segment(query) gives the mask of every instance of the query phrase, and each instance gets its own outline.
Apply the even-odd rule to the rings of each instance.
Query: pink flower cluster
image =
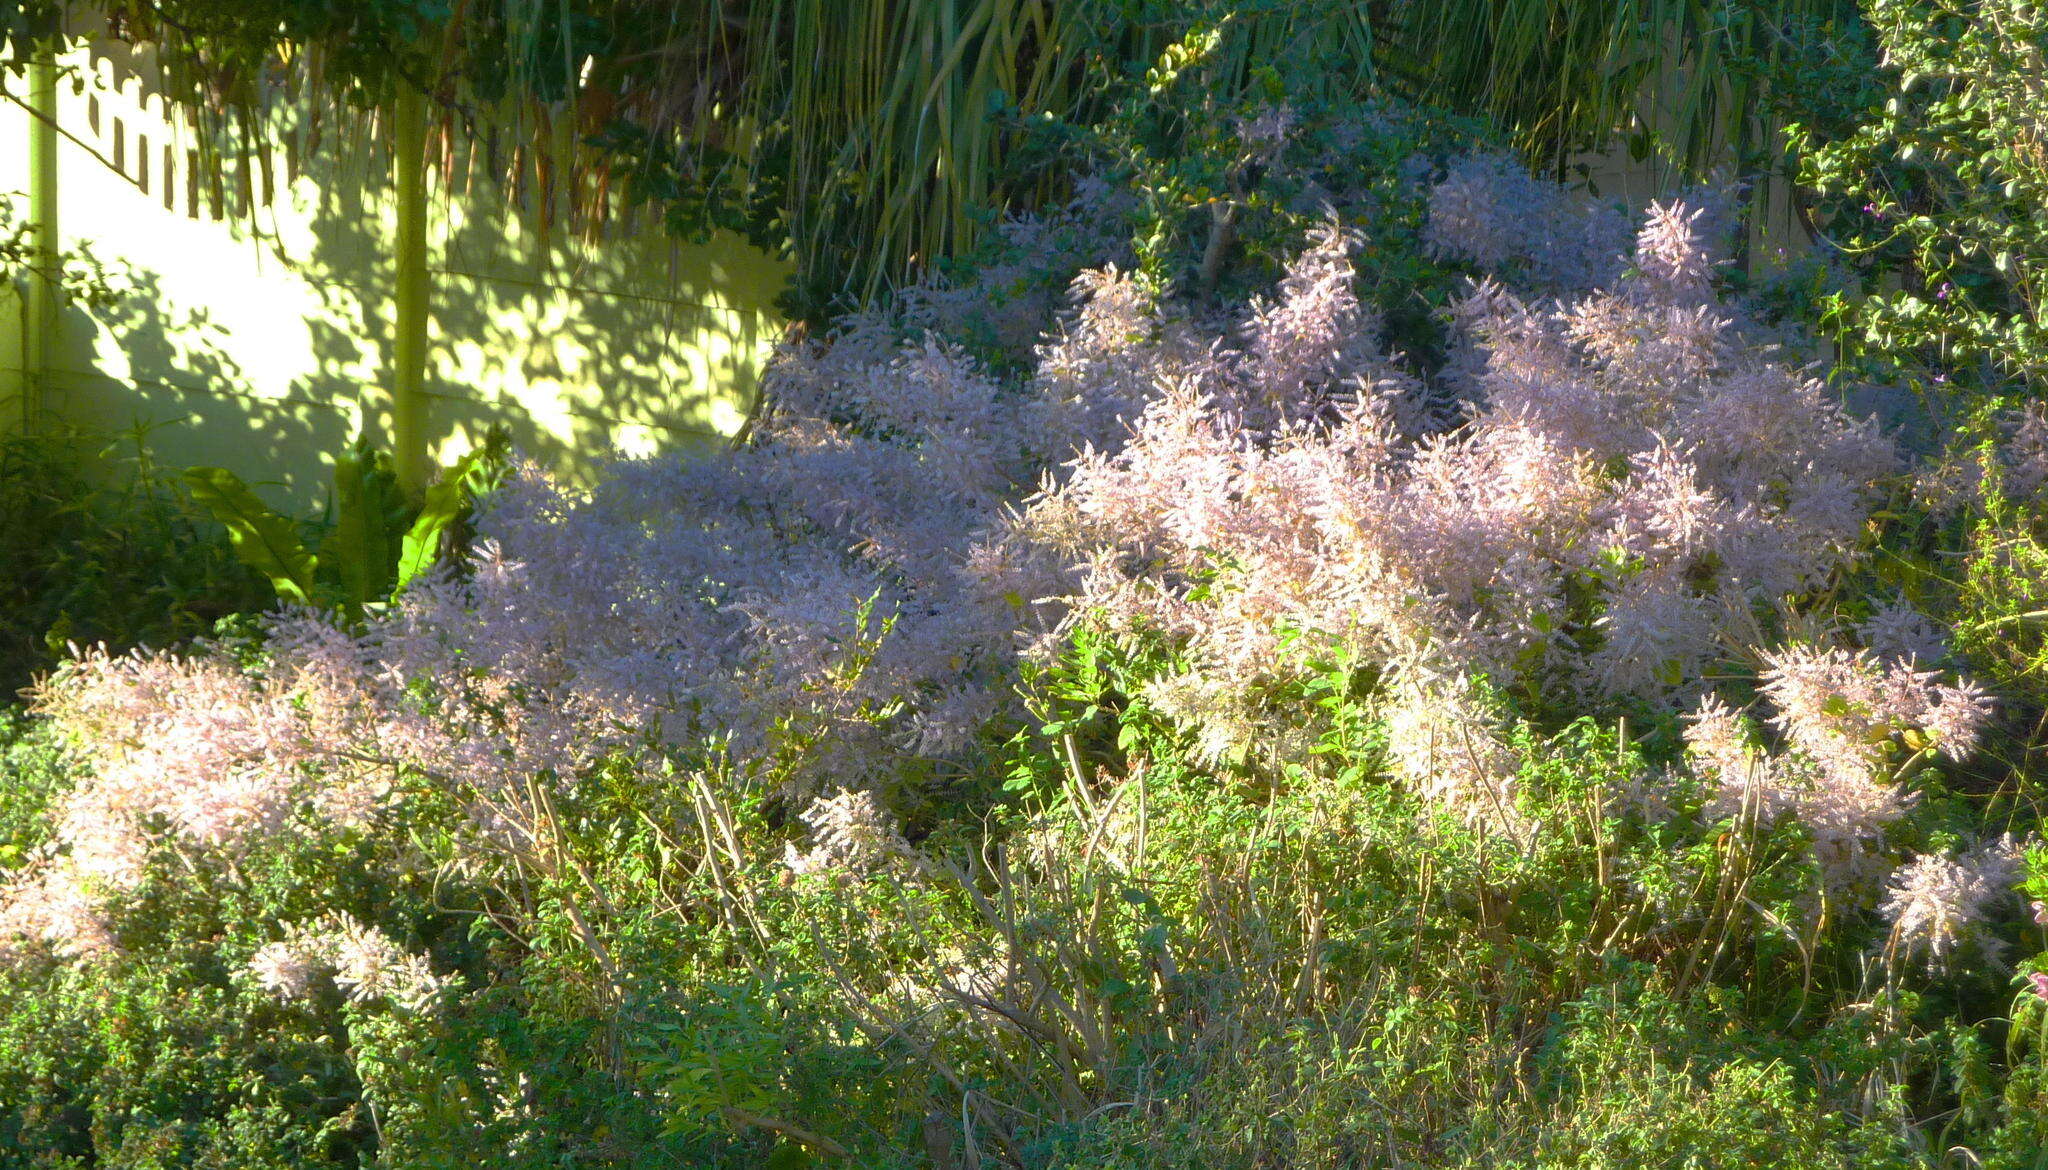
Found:
[[[1767,654],[1761,691],[1778,710],[1774,720],[1790,744],[1827,768],[1845,772],[1867,769],[1895,732],[1913,728],[1926,733],[1935,751],[1957,761],[1973,752],[1992,712],[1988,696],[1972,684],[1950,685],[1938,682],[1936,673],[1899,662],[1882,663],[1868,652],[1793,646]]]
[[[723,459],[619,461],[592,492],[575,492],[526,467],[480,509],[476,550],[467,566],[423,579],[359,631],[306,611],[272,615],[256,665],[245,667],[227,647],[200,647],[188,655],[83,653],[44,687],[38,708],[67,732],[86,777],[65,801],[52,843],[0,889],[0,946],[98,954],[115,945],[108,908],[140,881],[154,851],[173,841],[205,857],[234,854],[309,825],[355,824],[375,815],[396,786],[429,784],[456,800],[482,854],[535,848],[546,831],[534,784],[569,786],[608,757],[652,764],[646,748],[693,753],[729,751],[744,774],[809,789],[835,784],[859,790],[906,758],[957,753],[968,747],[1007,693],[1019,629],[1030,626],[1037,581],[1064,568],[1038,549],[970,552],[1051,458],[1116,435],[1121,402],[1150,388],[1125,356],[1156,323],[1149,293],[1111,274],[1047,347],[1044,372],[1021,394],[933,337],[902,344],[892,321],[855,317],[829,347],[791,347],[776,363],[753,441]],[[988,569],[1010,570],[1019,589],[989,588]],[[1050,637],[1056,617],[1026,635]]]
[[[1898,749],[1907,735],[1923,737],[1929,749],[1954,760],[1973,752],[1992,713],[1988,697],[1972,685],[1946,685],[1908,661],[1881,661],[1866,651],[1794,645],[1766,653],[1761,693],[1774,709],[1771,722],[1783,741],[1783,750],[1769,751],[1740,716],[1712,696],[1702,701],[1685,735],[1696,771],[1717,789],[1709,816],[1751,815],[1761,823],[1792,815],[1810,832],[1816,860],[1831,883],[1844,888],[1871,880],[1881,872],[1883,831],[1907,812],[1914,796],[1901,785]]]
[[[1071,603],[1120,627],[1160,629],[1183,640],[1203,671],[1240,690],[1289,673],[1309,653],[1337,647],[1391,669],[1398,749],[1415,780],[1476,819],[1498,819],[1512,804],[1500,720],[1463,682],[1476,674],[1574,696],[1589,691],[1667,699],[1698,690],[1708,664],[1749,642],[1761,612],[1823,580],[1854,552],[1868,511],[1870,486],[1895,460],[1871,423],[1850,419],[1815,380],[1782,365],[1712,293],[1718,260],[1703,212],[1674,204],[1651,210],[1627,274],[1572,302],[1527,302],[1492,282],[1475,287],[1459,314],[1480,355],[1463,373],[1469,402],[1458,426],[1438,427],[1422,387],[1376,350],[1375,323],[1351,295],[1346,239],[1332,227],[1312,240],[1272,304],[1255,305],[1234,348],[1218,337],[1202,345],[1181,322],[1129,329],[1142,342],[1121,356],[1117,382],[1125,397],[1147,365],[1152,392],[1121,448],[1091,448],[1016,521],[1018,531],[1068,555],[1083,575]],[[1438,190],[1446,232],[1465,215],[1470,182]]]
[[[364,924],[347,914],[336,912],[313,923],[287,926],[284,939],[262,946],[249,960],[247,972],[260,988],[283,1001],[307,997],[318,975],[331,974],[336,984],[352,1002],[363,1003],[381,999],[414,1012],[429,1007],[450,981],[434,973],[424,956],[409,953],[376,928]]]
[[[225,656],[182,657],[146,652],[115,658],[97,650],[80,653],[41,688],[38,709],[61,726],[89,775],[65,797],[55,815],[53,840],[0,888],[0,951],[35,941],[70,954],[104,953],[114,946],[104,904],[141,883],[155,837],[164,835],[204,848],[238,851],[254,840],[282,830],[300,809],[314,809],[332,821],[353,822],[370,813],[388,785],[391,770],[358,753],[336,755],[331,745],[365,745],[363,665],[333,639],[296,642],[285,632],[266,677],[244,672]],[[285,617],[277,625],[286,632],[304,619]],[[322,656],[339,650],[346,662]]]
[[[2000,902],[2012,901],[2015,884],[2022,874],[2023,862],[2019,846],[2008,836],[1967,851],[1922,855],[1900,866],[1890,878],[1880,913],[1892,925],[1888,949],[1895,957],[1923,956],[1929,968],[1938,971],[1952,961],[1960,946],[1974,939],[1988,956],[1995,960],[2003,944],[1980,931]]]
[[[1515,275],[1540,288],[1556,291],[1581,291],[1609,284],[1620,272],[1630,229],[1627,217],[1614,206],[1573,198],[1563,187],[1538,180],[1514,159],[1497,154],[1476,154],[1454,161],[1443,179],[1433,189],[1425,241],[1437,255],[1469,261],[1485,271]]]
[[[836,873],[865,876],[893,857],[909,851],[893,817],[879,804],[872,793],[842,789],[834,795],[818,798],[800,815],[813,841],[809,850],[798,850],[793,843],[785,847],[784,865],[795,876]]]

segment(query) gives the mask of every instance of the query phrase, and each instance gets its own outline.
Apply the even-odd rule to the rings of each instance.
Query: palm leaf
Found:
[[[236,474],[219,467],[192,467],[183,476],[195,500],[228,530],[232,547],[238,558],[268,579],[282,600],[301,604],[313,603],[317,559],[305,546],[290,521],[264,505]]]

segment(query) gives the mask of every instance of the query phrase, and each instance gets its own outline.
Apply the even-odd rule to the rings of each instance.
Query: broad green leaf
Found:
[[[484,452],[478,450],[465,455],[426,491],[422,509],[403,539],[393,590],[400,591],[422,574],[432,568],[438,558],[443,534],[459,515],[468,501],[468,480],[473,468]]]
[[[266,577],[283,600],[300,604],[313,603],[317,559],[303,544],[291,521],[265,506],[236,474],[220,467],[192,467],[183,474],[194,498],[228,530],[233,549],[240,560]]]

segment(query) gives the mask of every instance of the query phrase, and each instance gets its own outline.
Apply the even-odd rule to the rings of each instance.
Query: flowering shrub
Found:
[[[1511,813],[1512,758],[1498,745],[1504,715],[1471,689],[1472,676],[1554,699],[1592,693],[1669,703],[1697,692],[1710,665],[1759,654],[1788,602],[1817,588],[1856,554],[1877,481],[1895,462],[1872,423],[1850,419],[1809,376],[1779,364],[1712,289],[1717,265],[1705,208],[1655,207],[1638,238],[1632,268],[1609,288],[1570,301],[1528,302],[1494,284],[1477,285],[1458,311],[1478,350],[1458,425],[1445,430],[1424,386],[1363,344],[1374,333],[1344,280],[1348,242],[1331,229],[1289,270],[1283,311],[1259,307],[1248,321],[1244,351],[1163,342],[1153,359],[1154,397],[1122,450],[1086,452],[1068,480],[1038,498],[1019,523],[1025,536],[1082,553],[1087,572],[1074,603],[1118,626],[1166,630],[1186,643],[1197,675],[1153,687],[1153,698],[1196,722],[1232,719],[1228,697],[1269,683],[1320,652],[1373,662],[1391,678],[1392,749],[1401,768],[1471,818]],[[1438,188],[1435,246],[1479,258],[1523,250],[1552,275],[1596,269],[1568,256],[1600,231],[1554,227],[1571,213],[1556,205],[1519,241],[1470,210],[1501,164],[1459,169]],[[1946,728],[1947,754],[1966,755],[1983,712],[1974,693],[1951,689],[1942,704],[1910,716]],[[1830,774],[1846,785],[1868,769],[1843,763]]]
[[[1930,966],[1939,967],[1988,920],[1997,903],[2010,900],[2022,867],[2018,851],[2009,837],[1959,855],[1924,855],[1901,867],[1892,877],[1881,911],[1892,926],[1891,947],[1910,955],[1923,955]],[[2000,942],[1992,938],[1987,945],[1996,950]]]
[[[302,611],[273,616],[258,663],[245,667],[223,655],[83,656],[46,686],[41,703],[92,764],[50,851],[16,879],[11,932],[88,952],[108,945],[80,916],[105,894],[135,885],[153,831],[233,854],[306,813],[333,825],[362,822],[409,776],[455,798],[480,841],[516,853],[541,847],[542,786],[571,786],[607,757],[729,754],[743,774],[774,786],[875,788],[919,760],[963,759],[1011,686],[1015,650],[1045,651],[1076,618],[1177,638],[1190,670],[1147,684],[1150,700],[1208,730],[1219,759],[1245,738],[1248,697],[1332,654],[1383,673],[1394,764],[1449,812],[1506,827],[1517,819],[1502,694],[1622,696],[1670,708],[1699,694],[1709,667],[1759,654],[1798,766],[1765,786],[1809,795],[1765,800],[1766,812],[1796,807],[1838,871],[1903,807],[1871,751],[1873,728],[1911,728],[1952,759],[1967,754],[1985,714],[1979,694],[1833,652],[1772,651],[1771,628],[1856,554],[1877,478],[1895,464],[1889,445],[1759,340],[1715,291],[1714,199],[1652,208],[1626,271],[1573,299],[1531,300],[1487,280],[1456,308],[1472,356],[1445,378],[1453,400],[1378,349],[1379,318],[1353,291],[1355,237],[1332,219],[1314,232],[1275,290],[1226,323],[1188,315],[1114,267],[1078,279],[1075,310],[1041,348],[1030,380],[1010,387],[934,335],[902,343],[885,317],[854,318],[828,346],[785,353],[752,442],[720,462],[619,464],[589,496],[571,495],[529,469],[483,507],[473,564],[419,584],[357,633]],[[1615,272],[1612,222],[1489,160],[1456,165],[1433,192],[1432,247],[1479,262],[1508,263],[1564,290]],[[1693,739],[1724,793],[1758,782],[1711,707]],[[1021,513],[1007,504],[1048,468],[1058,470]],[[1508,228],[1490,205],[1536,207]]]
[[[1370,232],[1333,201],[1268,292],[1231,304],[1115,264],[1083,271],[1022,369],[947,336],[972,284],[927,288],[779,355],[749,440],[721,459],[621,461],[584,493],[522,467],[478,506],[472,553],[354,623],[294,608],[183,652],[78,652],[34,703],[76,772],[12,857],[0,895],[0,988],[139,979],[162,949],[233,1010],[333,1036],[304,1043],[357,1078],[346,1106],[321,1099],[337,1148],[394,1161],[746,1165],[807,1160],[1051,1163],[1071,1149],[1115,1165],[1132,1101],[1174,1128],[1224,1108],[1245,1124],[1190,1140],[1195,1160],[1341,1163],[1378,1141],[1399,1160],[1484,1164],[1504,1151],[1629,1148],[1669,1164],[1716,1148],[1717,1126],[1753,1125],[1815,1164],[1895,1164],[1911,1109],[1948,1109],[1908,981],[1941,980],[1959,997],[2001,993],[2029,812],[1969,788],[2009,706],[1967,678],[1968,630],[1948,630],[1921,579],[1879,566],[1932,556],[1897,536],[1909,459],[1835,400],[1721,284],[1722,200],[1701,192],[1649,208],[1637,230],[1490,157],[1415,167],[1433,262],[1482,270],[1447,314],[1443,362],[1389,351],[1387,313],[1358,286]],[[2041,462],[2026,414],[1958,491],[1982,502]],[[1279,166],[1291,120],[1275,111],[1240,130]],[[1781,1078],[1781,1039],[1813,1067],[1811,1082]],[[1673,1110],[1709,1118],[1693,1133],[1651,1124]]]

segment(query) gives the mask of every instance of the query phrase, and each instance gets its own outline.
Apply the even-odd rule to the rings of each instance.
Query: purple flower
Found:
[[[2048,973],[2034,972],[2028,976],[2035,994],[2044,1000],[2048,1000]]]

